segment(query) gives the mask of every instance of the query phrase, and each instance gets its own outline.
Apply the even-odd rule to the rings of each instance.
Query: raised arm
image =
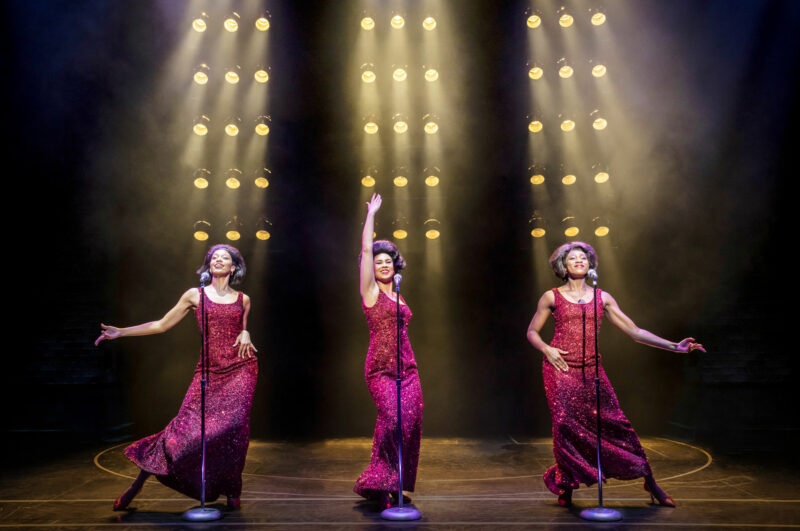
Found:
[[[102,324],[101,325],[102,332],[95,342],[97,346],[101,341],[109,339],[115,339],[121,337],[149,335],[163,333],[175,326],[187,314],[189,310],[197,305],[199,297],[197,288],[190,288],[181,297],[175,306],[171,309],[159,320],[124,328],[119,328]]]
[[[695,342],[695,339],[690,337],[676,343],[662,338],[646,330],[640,328],[626,315],[622,311],[613,297],[608,292],[602,292],[602,299],[604,306],[604,311],[609,320],[635,341],[647,345],[666,350],[687,353],[696,350],[706,352],[702,345]]]
[[[370,307],[374,305],[379,294],[379,289],[376,282],[374,274],[373,253],[372,249],[373,245],[374,221],[375,215],[380,208],[382,200],[380,195],[374,193],[371,199],[367,204],[368,210],[362,234],[362,245],[360,265],[360,292],[366,306]]]
[[[549,290],[543,294],[538,303],[536,311],[529,325],[527,332],[527,338],[531,345],[541,351],[546,357],[549,363],[557,369],[564,371],[568,371],[568,365],[561,355],[569,352],[548,345],[540,336],[540,332],[543,326],[551,314],[551,309],[555,303],[555,298],[553,292]]]
[[[243,359],[250,358],[254,354],[250,351],[257,352],[257,350],[251,341],[249,333],[246,329],[247,327],[247,321],[250,309],[250,297],[243,293],[243,310],[242,325],[243,329],[237,337],[234,343],[234,347],[238,345],[238,356]]]

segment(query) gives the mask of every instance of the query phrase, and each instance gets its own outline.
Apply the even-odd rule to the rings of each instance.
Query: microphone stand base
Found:
[[[586,520],[604,522],[617,521],[622,519],[622,514],[616,510],[604,507],[597,507],[586,509],[580,512],[580,517]]]
[[[394,507],[386,509],[381,512],[381,518],[386,520],[399,521],[407,521],[418,520],[422,517],[420,513],[416,508],[405,506],[403,507]]]
[[[210,507],[195,507],[197,508],[190,509],[186,511],[181,515],[184,520],[195,522],[202,522],[218,520],[222,517],[221,513],[218,509]]]

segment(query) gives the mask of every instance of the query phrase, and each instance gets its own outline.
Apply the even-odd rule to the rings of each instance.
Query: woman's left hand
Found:
[[[250,336],[248,331],[244,330],[237,336],[234,346],[235,348],[238,344],[238,356],[242,359],[248,359],[253,357],[253,352],[257,352],[257,350],[251,341]]]
[[[690,337],[683,340],[676,345],[676,350],[680,352],[689,353],[695,350],[698,350],[702,352],[707,352],[701,344],[695,342],[695,339]]]

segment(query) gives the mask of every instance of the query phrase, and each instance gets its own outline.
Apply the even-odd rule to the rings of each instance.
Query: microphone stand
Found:
[[[205,493],[206,477],[205,473],[206,455],[205,412],[205,405],[206,389],[208,374],[208,344],[207,315],[205,309],[205,292],[204,290],[207,272],[201,275],[201,287],[200,298],[201,320],[202,351],[201,358],[201,438],[202,442],[201,477],[201,503],[200,507],[196,507],[188,510],[183,513],[182,518],[189,521],[200,522],[217,520],[221,518],[221,513],[218,509],[205,506]]]
[[[597,427],[597,468],[598,474],[597,478],[598,490],[598,506],[593,508],[584,509],[580,514],[581,518],[593,521],[617,521],[622,519],[622,515],[619,511],[609,508],[603,507],[603,502],[601,458],[601,424],[600,401],[599,355],[598,345],[597,312],[598,305],[597,300],[597,277],[596,273],[591,277],[593,284],[594,326],[595,366],[596,411]]]
[[[397,400],[397,427],[398,449],[398,505],[395,507],[387,508],[381,512],[381,518],[388,520],[401,521],[417,520],[421,518],[420,512],[416,508],[403,506],[403,463],[402,454],[403,440],[402,435],[401,378],[401,323],[400,300],[400,289],[399,285],[402,278],[398,273],[394,278],[395,282],[396,300],[397,341],[396,350],[396,360],[397,374],[396,378]]]

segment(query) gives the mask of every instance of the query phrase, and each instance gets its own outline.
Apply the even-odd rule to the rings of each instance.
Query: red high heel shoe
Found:
[[[676,507],[674,500],[662,489],[656,483],[652,476],[646,476],[644,484],[644,490],[650,494],[651,500],[651,504],[654,504],[656,500],[660,506],[664,506],[674,508]]]
[[[113,506],[113,511],[121,511],[125,510],[135,497],[141,490],[143,485],[134,483],[114,501]]]
[[[558,496],[558,504],[563,507],[571,507],[572,503],[572,497],[573,489],[567,488],[568,489],[563,489],[563,493]]]
[[[236,510],[240,509],[241,505],[241,501],[239,497],[235,497],[227,496],[226,499],[227,508],[231,510]]]
[[[378,498],[378,503],[382,510],[391,508],[392,506],[390,498],[390,495],[388,491],[382,491]]]

